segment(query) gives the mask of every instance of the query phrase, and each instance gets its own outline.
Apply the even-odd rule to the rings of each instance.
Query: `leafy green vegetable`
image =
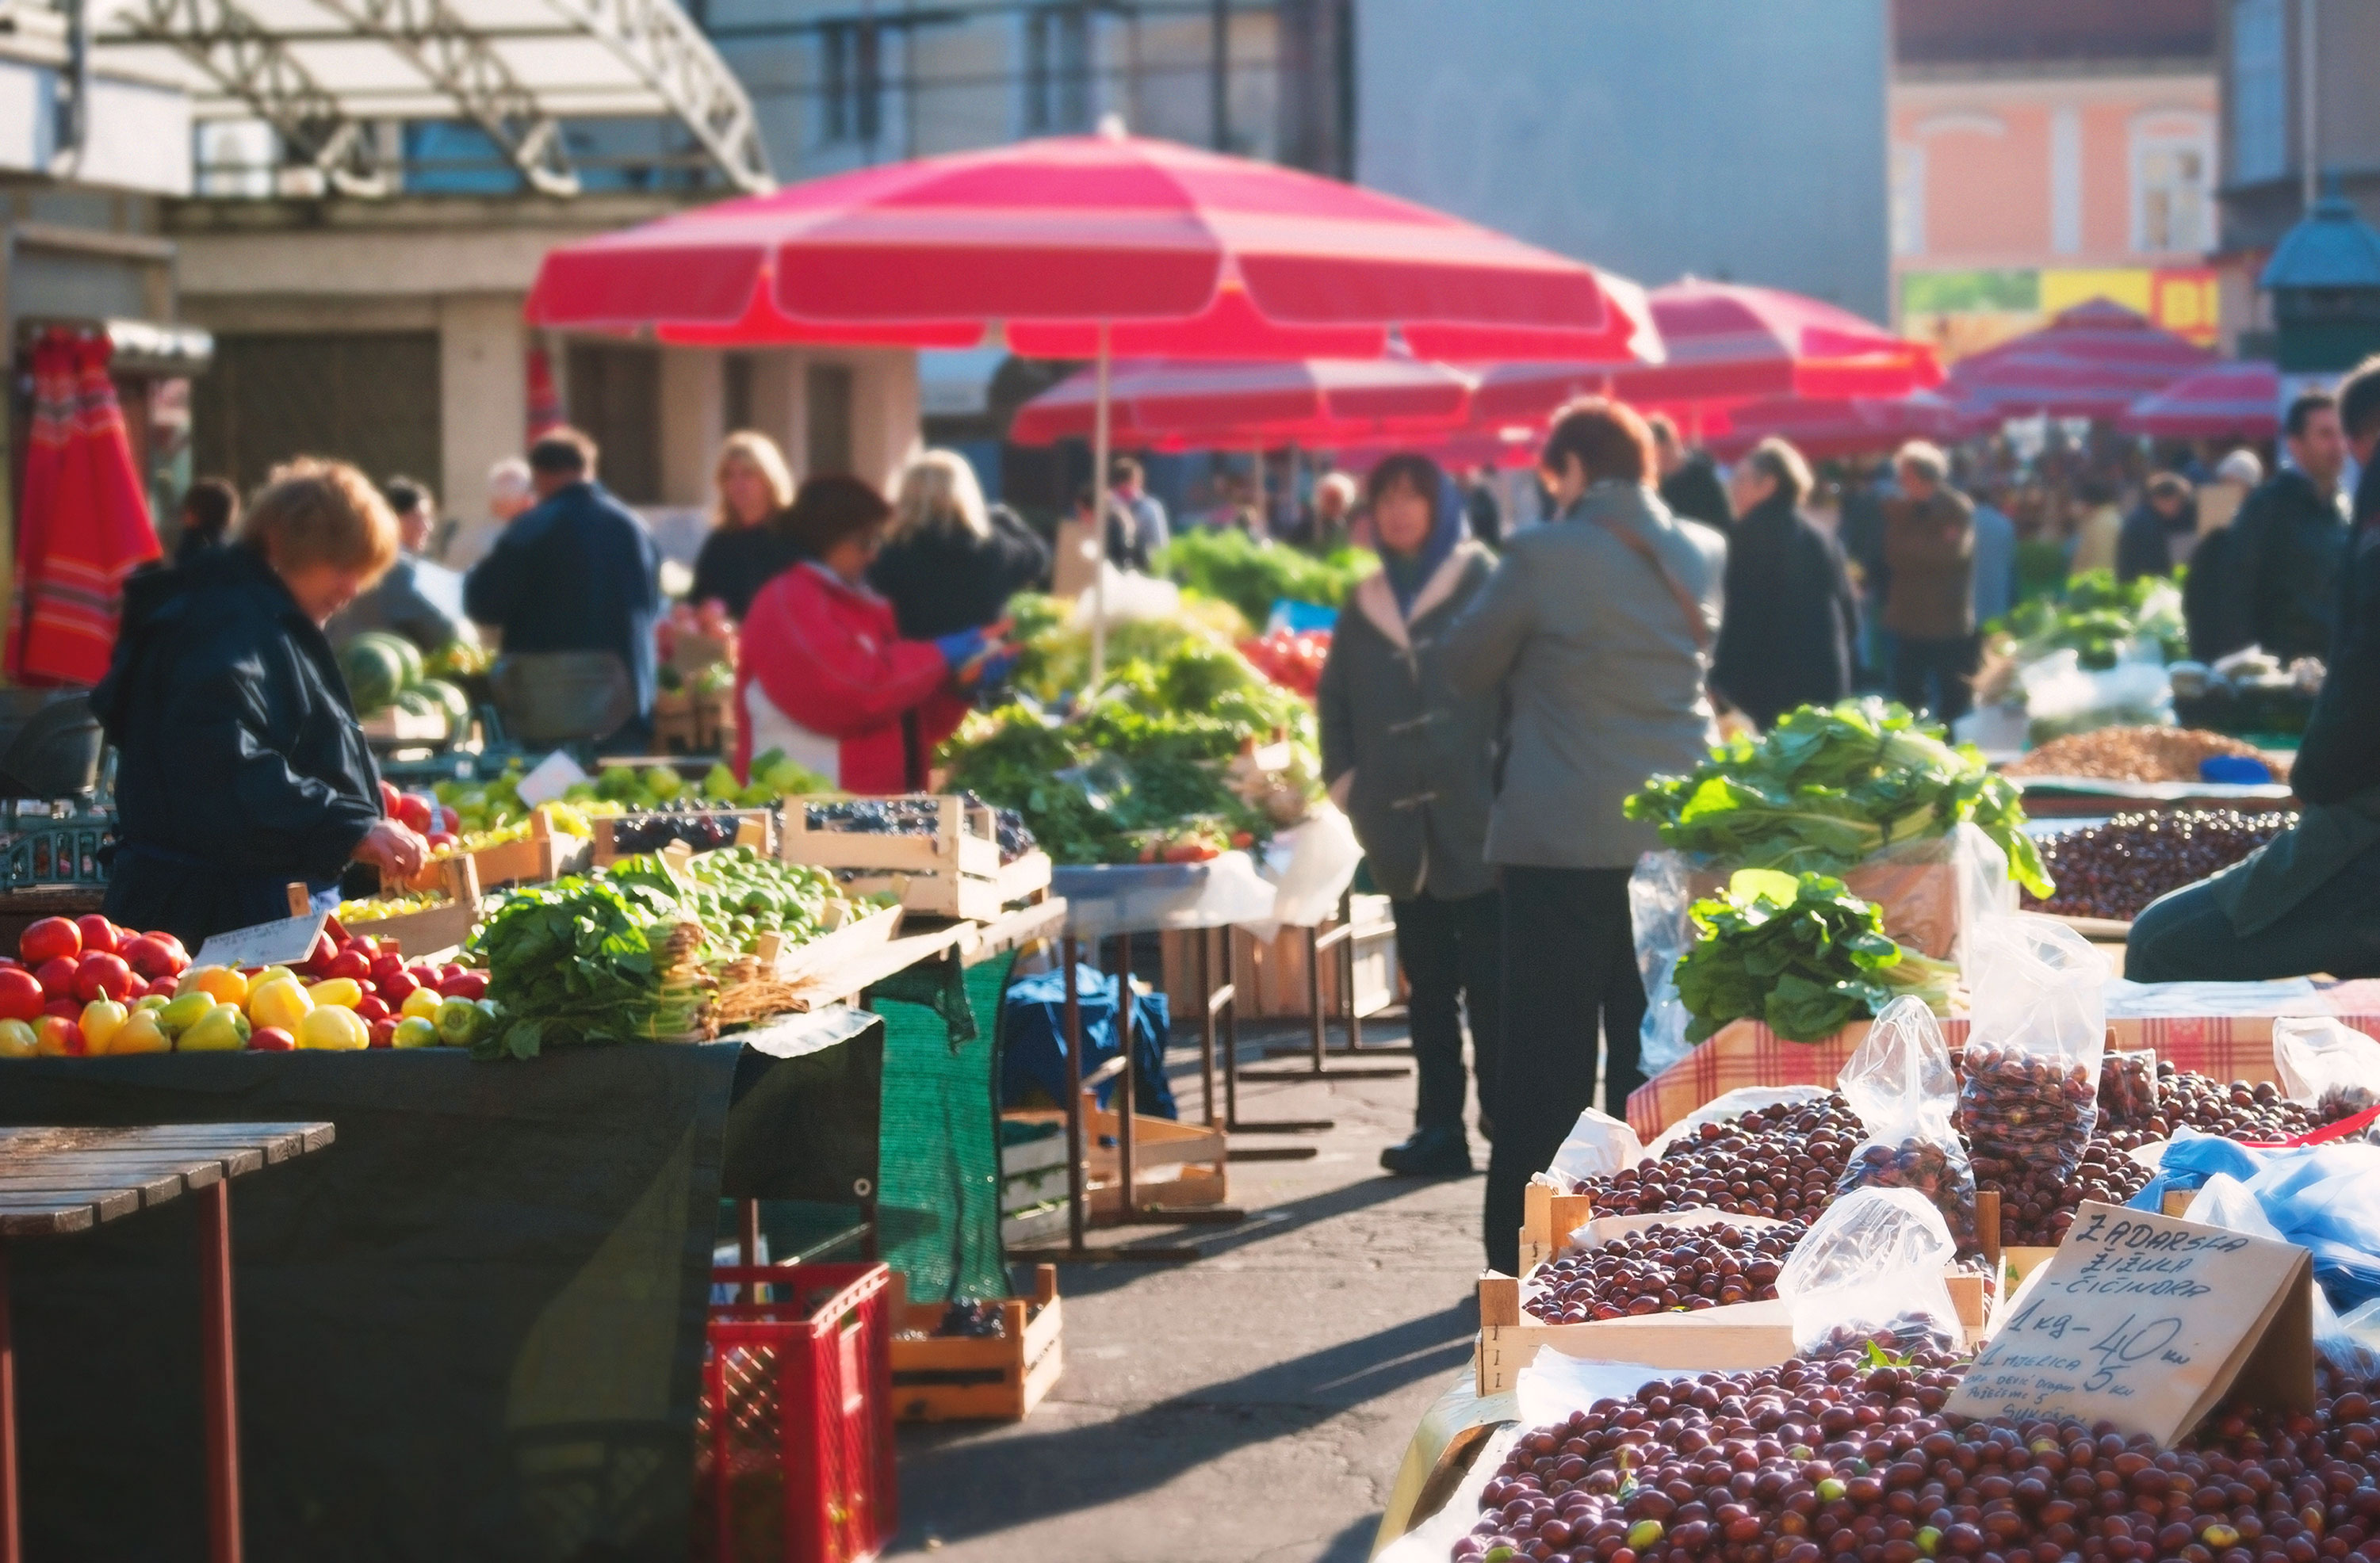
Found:
[[[1956,966],[1904,950],[1884,933],[1879,910],[1850,893],[1841,880],[1818,874],[1790,875],[1757,869],[1735,873],[1725,894],[1695,903],[1688,913],[1699,939],[1678,962],[1674,977],[1681,1000],[1693,1017],[1684,1036],[1697,1044],[1734,1019],[1761,1018],[1780,1038],[1807,1043],[1830,1036],[1853,1018],[1877,1013],[1894,998],[1913,993],[1938,1014],[1946,1012]]]
[[[1805,706],[1785,716],[1759,741],[1741,737],[1713,748],[1707,760],[1686,777],[1655,776],[1624,804],[1628,818],[1656,822],[1664,844],[1737,866],[1839,874],[1891,845],[1947,833],[1963,820],[1977,824],[2008,855],[2012,878],[2040,899],[2053,891],[2025,821],[2015,784],[1989,770],[1975,749],[1946,745],[1939,728],[1915,720],[1904,708],[1870,697],[1828,709]]]
[[[1342,549],[1320,559],[1287,546],[1257,541],[1240,530],[1192,529],[1177,534],[1153,563],[1168,578],[1234,605],[1253,624],[1264,624],[1275,602],[1284,599],[1335,607],[1342,605],[1356,582],[1378,567],[1378,557],[1361,550]]]
[[[2128,585],[2119,583],[2111,571],[2095,569],[2067,580],[2062,599],[2044,596],[2022,601],[2007,615],[1986,626],[1986,633],[2010,636],[2013,660],[2027,663],[2059,649],[2074,649],[2081,667],[2097,672],[2114,668],[2131,641],[2155,640],[2168,661],[2187,657],[2187,632],[2175,583],[2159,576],[2145,576]]]
[[[529,1059],[550,1046],[652,1041],[682,1035],[693,1027],[703,995],[678,975],[678,926],[686,920],[675,898],[640,880],[571,877],[512,894],[473,937],[470,946],[485,958],[490,975],[488,994],[509,1022],[479,1044],[482,1054]]]

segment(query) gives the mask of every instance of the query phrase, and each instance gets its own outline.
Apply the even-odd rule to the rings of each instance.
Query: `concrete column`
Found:
[[[776,441],[790,465],[796,483],[808,474],[806,433],[805,359],[794,351],[776,350],[754,354],[751,397],[753,428]]]
[[[917,355],[913,350],[900,349],[855,354],[850,358],[855,370],[853,459],[856,470],[889,495],[895,490],[902,471],[923,448]]]
[[[711,499],[711,470],[719,444],[726,433],[722,353],[716,350],[665,346],[662,351],[661,385],[661,443],[663,503],[702,506]]]
[[[522,294],[446,295],[437,300],[441,382],[441,464],[439,498],[443,513],[474,520],[483,515],[486,474],[496,460],[520,454],[525,447],[528,408],[526,330],[521,318]]]

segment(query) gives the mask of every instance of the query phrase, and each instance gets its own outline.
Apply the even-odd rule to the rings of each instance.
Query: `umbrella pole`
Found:
[[[1111,343],[1109,323],[1102,320],[1098,328],[1093,449],[1094,458],[1092,538],[1097,563],[1092,594],[1094,623],[1091,642],[1090,685],[1095,689],[1104,681],[1105,583],[1108,567],[1105,546],[1105,529],[1108,512],[1111,428]]]

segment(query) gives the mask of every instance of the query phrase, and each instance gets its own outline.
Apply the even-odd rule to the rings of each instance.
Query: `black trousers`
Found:
[[[1509,1274],[1514,1270],[1526,1182],[1546,1168],[1583,1110],[1594,1103],[1601,1036],[1603,1110],[1624,1117],[1626,1097],[1645,1079],[1638,1065],[1640,1032],[1647,1002],[1634,959],[1627,890],[1631,869],[1506,866],[1502,878],[1507,938],[1503,965],[1503,1034],[1490,1101],[1495,1130],[1486,1195],[1486,1244],[1489,1265]]]
[[[2324,973],[2344,979],[2380,976],[2380,847],[2355,855],[2291,910],[2252,937],[2241,938],[2204,881],[2171,891],[2143,910],[2131,927],[2126,945],[2125,976],[2138,982],[2205,981],[2255,981]]]
[[[1463,1021],[1467,1011],[1474,1062],[1483,1113],[1493,1120],[1488,1098],[1501,1027],[1501,896],[1494,891],[1449,901],[1426,896],[1392,902],[1399,962],[1410,987],[1409,1025],[1417,1074],[1416,1128],[1462,1130],[1466,1090],[1463,1059]]]
[[[1973,703],[1973,681],[1980,663],[1980,636],[1970,636],[1941,639],[1916,638],[1904,636],[1895,638],[1893,657],[1893,697],[1913,712],[1925,712],[1945,725],[1968,713]]]

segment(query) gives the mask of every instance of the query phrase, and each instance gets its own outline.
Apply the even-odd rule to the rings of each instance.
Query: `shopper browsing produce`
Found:
[[[212,934],[287,915],[286,886],[301,881],[322,905],[335,903],[340,873],[351,859],[370,863],[393,879],[418,872],[428,850],[420,835],[383,815],[379,780],[322,624],[395,559],[397,525],[370,482],[348,465],[301,459],[280,470],[244,516],[235,546],[201,553],[179,570],[149,574],[128,583],[123,624],[108,673],[91,695],[91,706],[118,753],[118,842],[105,907],[115,922],[171,933],[194,949]]]
[[[960,691],[1008,659],[1001,624],[965,630],[930,641],[901,639],[892,607],[867,586],[867,574],[893,511],[874,489],[856,477],[813,477],[803,484],[784,524],[804,555],[801,563],[762,588],[744,624],[736,677],[736,772],[748,779],[753,754],[771,748],[853,793],[923,791],[932,748],[957,729],[968,707]]]
[[[795,482],[782,452],[769,437],[747,430],[730,434],[722,443],[714,466],[713,482],[716,497],[711,526],[697,555],[688,600],[698,605],[718,601],[731,619],[741,621],[760,588],[797,562],[799,552],[783,527],[782,514],[794,499]]]
[[[1730,483],[1737,519],[1730,535],[1725,599],[1728,606],[1718,637],[1711,681],[1725,698],[1764,731],[1784,712],[1803,704],[1829,705],[1852,693],[1859,626],[1857,605],[1840,548],[1801,511],[1814,483],[1809,466],[1793,445],[1774,437],[1763,441],[1735,467]]]
[[[971,463],[957,451],[929,450],[904,470],[884,544],[868,569],[868,583],[891,602],[903,637],[928,640],[988,624],[1005,616],[1009,600],[1049,573],[1050,551],[1009,506],[988,506]]]
[[[1646,999],[1634,962],[1627,885],[1638,856],[1656,843],[1652,827],[1627,819],[1621,803],[1647,774],[1692,769],[1712,738],[1713,712],[1703,684],[1718,611],[1725,543],[1712,532],[1681,526],[1653,492],[1651,437],[1633,408],[1589,397],[1559,416],[1540,455],[1541,478],[1557,503],[1559,520],[1515,535],[1478,600],[1442,636],[1447,684],[1459,698],[1507,705],[1511,747],[1488,824],[1486,856],[1500,868],[1508,923],[1529,930],[1530,958],[1507,962],[1502,993],[1505,1040],[1489,1111],[1496,1127],[1485,1218],[1490,1264],[1513,1266],[1525,1181],[1545,1167],[1596,1090],[1598,1032],[1603,1045],[1602,1103],[1616,1117],[1643,1076],[1636,1060]]]
[[[1486,548],[1464,539],[1465,516],[1455,485],[1426,456],[1400,454],[1381,462],[1368,477],[1368,501],[1383,568],[1360,583],[1331,642],[1318,690],[1325,776],[1364,846],[1374,879],[1391,896],[1400,963],[1411,987],[1409,1012],[1419,1086],[1414,1135],[1380,1153],[1384,1169],[1403,1175],[1446,1176],[1472,1170],[1463,1125],[1463,1017],[1467,1010],[1484,1113],[1494,1075],[1500,1012],[1500,898],[1485,851],[1499,714],[1493,702],[1459,697],[1448,683],[1439,643],[1444,631],[1484,589],[1495,565]]]

